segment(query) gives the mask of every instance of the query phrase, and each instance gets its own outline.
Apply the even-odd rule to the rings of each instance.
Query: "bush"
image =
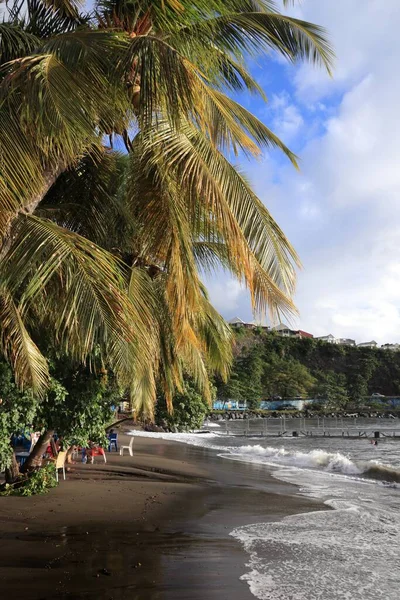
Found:
[[[30,496],[47,493],[50,489],[57,486],[57,483],[55,475],[55,465],[51,463],[31,473],[28,476],[24,476],[16,482],[12,484],[5,484],[0,494],[0,496]]]
[[[157,400],[155,416],[155,420],[156,424],[163,427],[168,427],[169,430],[181,432],[192,430],[201,427],[205,418],[209,411],[209,407],[201,396],[190,384],[186,383],[183,393],[176,394],[173,400],[173,413],[168,413],[166,402],[164,396],[160,396]]]

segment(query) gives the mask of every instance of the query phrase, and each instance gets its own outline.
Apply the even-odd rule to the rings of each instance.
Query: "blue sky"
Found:
[[[260,59],[253,72],[264,87],[269,99],[268,106],[252,96],[238,99],[270,126],[301,159],[301,173],[296,172],[279,153],[266,154],[261,161],[241,163],[258,194],[298,251],[304,268],[299,274],[295,301],[301,315],[292,324],[320,336],[329,333],[342,337],[351,337],[360,342],[374,339],[380,343],[400,341],[400,123],[397,106],[400,89],[398,70],[400,47],[397,25],[400,20],[400,2],[396,0],[303,0],[290,11],[296,16],[323,25],[328,29],[337,56],[333,79],[322,70],[306,64],[293,66],[271,58]],[[225,317],[239,316],[247,321],[253,319],[247,292],[235,281],[224,275],[207,281],[212,301]]]

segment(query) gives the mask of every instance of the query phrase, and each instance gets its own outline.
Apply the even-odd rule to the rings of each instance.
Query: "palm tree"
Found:
[[[161,377],[168,399],[181,381],[183,365],[188,366],[200,386],[207,391],[207,371],[203,356],[208,355],[212,366],[227,372],[229,332],[208,301],[198,270],[222,265],[249,287],[254,310],[293,311],[292,295],[298,258],[292,246],[243,176],[231,165],[230,158],[240,153],[255,157],[265,148],[278,147],[296,167],[296,157],[263,123],[229,96],[229,92],[245,90],[263,97],[263,92],[245,67],[248,56],[275,50],[291,61],[305,59],[330,67],[332,52],[321,27],[279,14],[270,0],[100,0],[90,15],[80,14],[73,0],[10,1],[7,20],[0,24],[0,336],[3,351],[13,366],[17,381],[43,394],[48,376],[47,362],[31,335],[37,322],[47,322],[61,351],[86,362],[97,346],[120,379],[133,390],[138,404],[150,412],[157,379]],[[75,201],[87,188],[91,169],[97,172],[81,212],[62,190],[64,182],[75,178]],[[111,147],[120,135],[129,157],[117,157],[105,149],[105,138]],[[107,244],[107,239],[114,240],[116,222],[122,225],[119,243]],[[106,222],[115,224],[110,236]],[[103,167],[108,162],[112,179]]]

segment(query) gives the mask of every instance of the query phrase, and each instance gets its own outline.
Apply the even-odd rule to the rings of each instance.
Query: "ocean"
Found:
[[[249,524],[233,530],[231,534],[244,548],[248,556],[241,578],[246,581],[252,594],[262,600],[312,600],[316,599],[367,600],[377,599],[396,600],[400,599],[400,439],[381,438],[377,446],[372,446],[368,439],[330,438],[240,438],[219,434],[216,426],[210,434],[152,434],[135,431],[135,435],[155,436],[213,449],[224,459],[264,465],[275,478],[297,485],[302,495],[321,500],[327,506],[326,510],[293,515],[276,522]]]

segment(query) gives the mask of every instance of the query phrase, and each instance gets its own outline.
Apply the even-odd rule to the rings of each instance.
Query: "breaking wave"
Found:
[[[400,483],[400,470],[394,467],[375,460],[356,460],[339,452],[328,452],[322,449],[315,449],[308,451],[300,451],[289,448],[270,446],[266,447],[259,445],[228,446],[220,443],[225,441],[224,437],[214,433],[199,434],[191,433],[157,433],[137,431],[132,431],[132,435],[140,437],[151,437],[164,439],[217,450],[222,457],[237,460],[275,466],[283,466],[317,470],[329,473],[364,478],[391,483]]]
[[[258,445],[249,445],[236,448],[231,448],[229,455],[222,455],[227,458],[232,458],[245,461],[262,463],[272,465],[296,467],[302,469],[315,469],[324,471],[330,473],[335,473],[355,477],[360,476],[366,478],[389,482],[400,483],[400,470],[388,465],[374,461],[355,461],[340,452],[333,453],[318,449],[312,450],[308,452],[302,452],[290,450],[285,448],[265,447]]]

